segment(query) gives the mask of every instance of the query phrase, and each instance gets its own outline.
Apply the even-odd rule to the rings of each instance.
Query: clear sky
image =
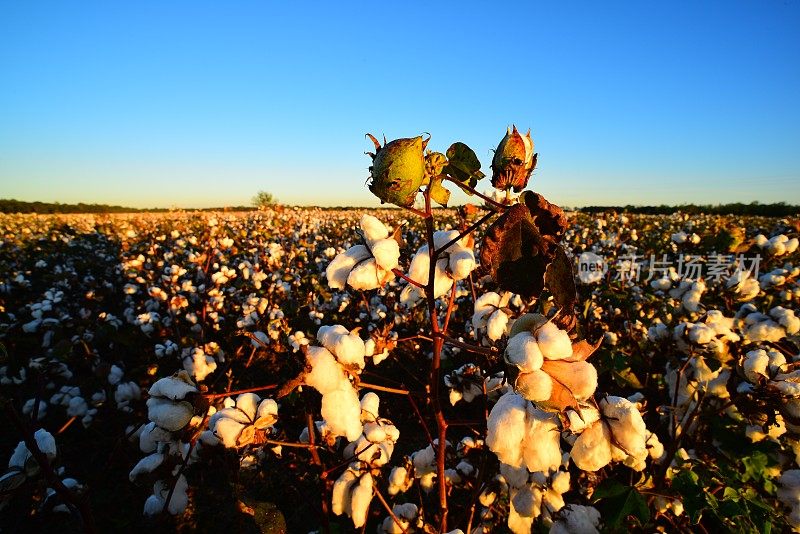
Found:
[[[532,131],[540,162],[529,186],[560,205],[753,201],[800,203],[800,1],[649,2],[367,2],[37,1],[0,0],[0,197],[27,200],[110,203],[138,207],[204,207],[247,203],[260,188],[291,204],[377,205],[364,185],[369,165],[367,131],[390,139],[432,133],[431,147],[443,151],[455,140],[464,141],[476,151],[488,175],[492,152],[510,124]]]

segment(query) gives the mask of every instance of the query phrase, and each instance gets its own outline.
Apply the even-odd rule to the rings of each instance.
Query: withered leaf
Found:
[[[520,198],[520,203],[511,207],[491,225],[483,239],[480,256],[482,265],[489,269],[491,277],[501,289],[517,293],[526,298],[539,296],[545,285],[545,272],[557,253],[558,243],[566,228],[567,222],[560,208],[547,202],[542,196],[531,192],[525,192]]]
[[[560,315],[553,320],[560,327],[570,331],[576,322],[575,311],[575,306],[577,302],[577,293],[572,265],[562,246],[557,246],[553,260],[547,268],[545,275],[545,283],[553,297],[555,303],[560,309]]]

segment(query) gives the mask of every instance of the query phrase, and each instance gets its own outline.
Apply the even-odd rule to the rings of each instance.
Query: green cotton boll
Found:
[[[425,175],[425,166],[424,149],[428,142],[421,137],[396,139],[381,147],[375,138],[370,136],[376,146],[377,151],[373,158],[373,163],[370,168],[371,178],[370,191],[374,194],[384,203],[388,202],[403,207],[407,207],[413,204],[419,189],[423,183]]]

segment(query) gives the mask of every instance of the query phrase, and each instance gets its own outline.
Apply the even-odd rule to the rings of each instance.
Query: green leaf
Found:
[[[672,488],[678,492],[687,514],[693,523],[697,523],[702,515],[706,502],[703,497],[704,491],[703,487],[698,482],[699,478],[696,473],[687,470],[680,473],[672,480]]]
[[[433,179],[430,185],[430,193],[431,199],[439,204],[446,208],[450,197],[450,191],[442,185],[442,176],[438,176]]]
[[[480,170],[481,164],[473,150],[465,144],[460,142],[456,142],[449,147],[446,153],[448,161],[442,171],[452,178],[469,186],[474,188],[478,181],[485,176]]]
[[[600,501],[599,507],[607,527],[612,528],[622,526],[624,521],[630,516],[636,517],[643,526],[650,520],[650,512],[645,498],[633,487],[625,486],[615,480],[607,479],[596,488],[592,498]]]

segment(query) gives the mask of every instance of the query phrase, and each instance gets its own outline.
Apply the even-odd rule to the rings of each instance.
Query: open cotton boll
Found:
[[[449,242],[457,237],[459,233],[457,230],[451,230],[447,231],[436,231],[433,236],[434,246],[435,249],[439,249]],[[448,247],[447,251],[451,251],[454,247],[459,245],[461,243],[457,242]]]
[[[535,336],[542,354],[549,360],[560,360],[572,357],[572,345],[568,333],[560,329],[553,322],[546,322],[536,331]]]
[[[793,335],[800,331],[800,318],[797,318],[793,310],[787,309],[781,306],[777,306],[770,310],[770,315],[778,321],[778,323],[786,329],[786,334]]]
[[[523,465],[522,448],[522,443],[527,433],[527,426],[526,422],[528,402],[520,395],[513,393],[505,393],[498,401],[491,410],[487,423],[487,432],[486,443],[490,450],[495,453],[500,461],[513,467],[519,467]]]
[[[351,489],[358,479],[357,475],[352,469],[348,469],[334,482],[332,489],[332,511],[337,515],[341,515],[350,509],[350,503]]]
[[[474,308],[474,312],[471,320],[472,322],[473,330],[477,332],[481,328],[486,326],[488,318],[496,309],[500,307],[500,295],[495,292],[487,292],[482,295],[475,301]]]
[[[389,230],[380,220],[373,216],[365,213],[361,218],[360,225],[364,233],[364,237],[370,244],[380,240],[386,239],[389,235]]]
[[[499,340],[505,332],[509,321],[509,316],[501,310],[497,310],[490,315],[486,325],[487,336],[490,340],[495,341]]]
[[[373,488],[374,482],[371,474],[367,472],[359,479],[358,483],[352,490],[350,501],[350,517],[352,518],[355,528],[361,528],[366,522],[369,506],[373,496]]]
[[[165,456],[163,453],[154,453],[140,459],[130,472],[129,475],[129,480],[134,483],[136,479],[143,474],[147,474],[151,473],[163,463]]]
[[[197,392],[197,388],[186,372],[182,371],[175,375],[163,378],[154,383],[150,388],[148,392],[151,397],[161,397],[172,400],[177,400],[184,399],[188,394]]]
[[[577,467],[582,470],[594,472],[604,467],[610,463],[612,459],[611,440],[611,434],[609,429],[602,421],[599,421],[587,427],[577,438],[570,452],[570,456]]]
[[[550,376],[545,372],[539,369],[526,373],[521,373],[516,380],[515,387],[516,391],[522,395],[525,399],[536,402],[542,402],[547,400],[552,396],[553,382]]]
[[[357,290],[368,290],[375,289],[381,286],[381,275],[378,271],[378,267],[374,258],[363,261],[354,267],[350,272],[347,278],[347,284]]]
[[[373,244],[371,249],[372,253],[375,258],[377,265],[386,271],[390,271],[399,265],[400,251],[398,242],[393,239],[383,239]]]
[[[377,394],[373,392],[368,392],[362,396],[360,404],[362,415],[365,413],[369,415],[369,420],[374,420],[378,417],[380,400]]]
[[[474,253],[470,250],[460,246],[455,250],[450,252],[449,263],[449,269],[452,276],[455,280],[462,280],[468,277],[469,275],[475,267],[475,260]]]
[[[745,356],[743,364],[743,369],[745,376],[750,382],[757,383],[759,376],[768,377],[767,370],[769,363],[769,357],[766,351],[759,349],[748,352]]]
[[[213,357],[206,355],[201,348],[195,348],[190,354],[183,359],[183,367],[193,378],[199,382],[203,381],[210,374],[216,370],[217,364]]]
[[[148,418],[159,426],[169,431],[174,432],[180,430],[188,424],[192,417],[194,412],[193,407],[189,402],[183,401],[174,401],[156,397],[152,397],[147,400]]]
[[[506,350],[505,357],[507,362],[518,367],[522,373],[530,373],[541,368],[544,360],[544,357],[534,336],[529,332],[522,332],[510,338]]]
[[[577,361],[571,362],[563,361],[547,361],[544,365],[543,370],[550,375],[552,379],[567,388],[577,401],[585,401],[593,395],[597,388],[598,382],[597,370],[593,365],[585,361]]]
[[[637,458],[643,458],[647,456],[646,440],[647,429],[639,411],[635,404],[622,397],[608,396],[600,401],[600,407],[613,435],[615,445],[619,446],[627,455]]]
[[[149,424],[144,425],[139,435],[139,446],[141,451],[145,453],[150,453],[155,451],[159,443],[169,443],[172,439],[170,432],[158,426],[153,422],[147,423]]]
[[[322,347],[309,346],[306,354],[307,362],[311,367],[311,372],[307,373],[305,377],[305,383],[315,389],[323,395],[341,388],[345,382],[349,387],[349,382],[346,377],[343,370],[334,357],[328,350]]]
[[[557,470],[562,461],[562,454],[560,448],[560,435],[557,419],[555,415],[536,408],[531,404],[527,402],[527,431],[524,439],[523,450],[524,464],[530,472],[548,472]]]
[[[338,324],[330,326],[322,326],[318,329],[317,336],[317,340],[329,351],[334,352],[336,342],[340,336],[349,334],[349,330],[343,325]]]
[[[321,413],[332,435],[337,436],[344,436],[350,441],[355,441],[364,430],[360,421],[361,407],[356,391],[348,382],[346,387],[325,393],[322,398]]]
[[[170,514],[175,515],[182,513],[186,508],[188,504],[188,482],[184,476],[180,475],[175,483],[173,492],[168,505],[167,510]],[[155,515],[159,513],[163,510],[164,504],[169,496],[170,486],[163,481],[159,480],[154,484],[154,495],[149,498],[145,505],[145,514],[150,515]],[[157,504],[151,503],[153,497],[157,498]]]
[[[360,337],[357,332],[352,332],[345,335],[338,336],[334,345],[333,352],[339,362],[346,365],[355,365],[363,369],[365,366],[365,356],[366,350],[364,341]]]
[[[355,245],[343,253],[337,255],[331,262],[326,269],[326,277],[328,281],[328,285],[333,289],[344,289],[346,285],[350,273],[354,266],[370,257],[369,249],[364,245]]]

